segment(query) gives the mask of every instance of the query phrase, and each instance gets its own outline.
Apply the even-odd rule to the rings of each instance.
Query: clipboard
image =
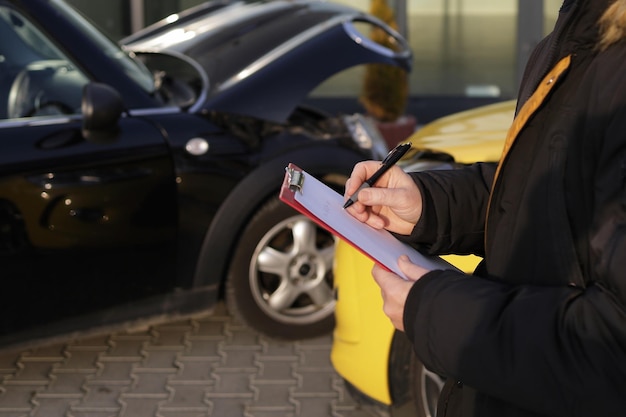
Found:
[[[440,257],[423,255],[410,245],[397,239],[387,230],[375,229],[368,225],[359,221],[343,209],[344,200],[343,196],[291,162],[286,168],[286,172],[280,191],[279,198],[329,232],[347,242],[376,263],[404,278],[408,279],[400,270],[397,264],[398,259],[402,254],[408,255],[412,262],[430,270],[441,269],[458,269]]]

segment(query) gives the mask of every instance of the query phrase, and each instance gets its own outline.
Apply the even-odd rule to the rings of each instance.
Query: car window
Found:
[[[99,31],[76,10],[62,0],[54,0],[50,2],[55,8],[69,20],[82,29],[82,33],[87,37],[106,55],[117,65],[131,78],[148,93],[154,92],[155,87],[152,73],[144,66],[142,62],[135,58],[133,54],[123,49],[116,43],[110,39],[103,33]]]
[[[82,88],[89,80],[69,59],[26,18],[11,8],[0,6],[0,119],[7,119],[80,113]]]

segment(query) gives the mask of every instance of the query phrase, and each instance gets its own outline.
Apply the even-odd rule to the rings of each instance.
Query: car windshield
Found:
[[[5,7],[0,7],[0,35],[4,41],[1,49],[2,62],[9,62],[24,65],[35,59],[32,54],[36,53],[37,59],[58,60],[64,58],[58,49],[35,29],[28,21],[23,19],[10,9]],[[26,46],[31,49],[20,48]]]
[[[83,29],[85,36],[89,37],[99,46],[101,50],[122,68],[126,74],[140,85],[146,92],[153,93],[155,89],[155,85],[152,73],[138,60],[134,59],[134,55],[125,51],[118,45],[92,26],[84,17],[62,0],[54,0],[50,3],[55,6],[58,10]]]

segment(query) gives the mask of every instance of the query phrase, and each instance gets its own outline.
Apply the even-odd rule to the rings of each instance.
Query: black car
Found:
[[[377,62],[409,68],[412,57],[403,38],[376,19],[347,7],[319,1],[211,2],[179,14],[116,43],[111,41],[62,0],[0,0],[0,274],[4,288],[0,312],[0,344],[5,346],[122,326],[128,328],[209,311],[220,297],[249,325],[270,336],[282,338],[308,337],[331,330],[333,317],[332,271],[333,238],[277,200],[286,165],[291,161],[340,190],[355,162],[379,156],[385,145],[362,117],[357,115],[333,116],[300,105],[311,90],[328,77],[350,66]],[[394,52],[369,41],[362,26],[381,26],[398,41],[400,49]]]

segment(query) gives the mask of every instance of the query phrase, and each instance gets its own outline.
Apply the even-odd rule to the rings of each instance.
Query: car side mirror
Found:
[[[83,89],[81,109],[83,118],[82,134],[87,141],[102,143],[112,142],[117,138],[119,131],[119,127],[118,122],[124,109],[123,101],[119,93],[113,88],[105,84],[92,82],[85,85]]]

